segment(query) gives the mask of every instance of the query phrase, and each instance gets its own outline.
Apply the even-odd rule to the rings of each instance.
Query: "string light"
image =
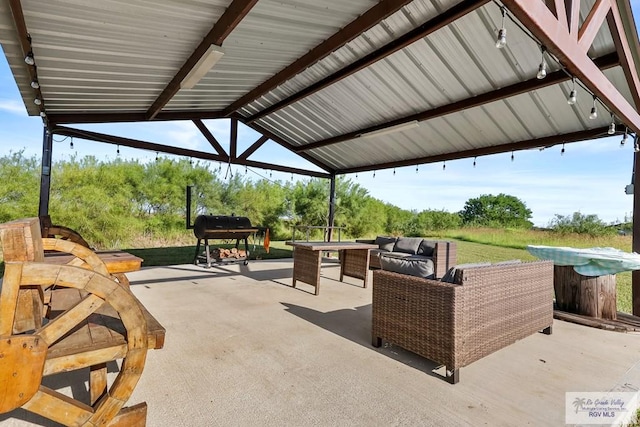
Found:
[[[563,143],[561,151],[561,155],[564,155],[565,151],[565,144]]]
[[[621,147],[624,146],[628,138],[628,129],[629,128],[625,127],[625,131],[623,137],[623,138],[620,143]]]
[[[537,79],[544,79],[547,75],[547,69],[548,67],[544,56],[546,49],[544,46],[541,46],[541,63],[540,63],[537,75]]]
[[[272,172],[270,169],[269,173],[269,177],[272,178]]]
[[[245,174],[246,175],[248,171],[248,168],[245,164],[245,172],[244,170]]]
[[[221,163],[222,162],[219,162],[218,169],[218,173],[221,173],[221,168],[222,170]]]
[[[477,157],[474,157],[473,166],[475,169],[476,167],[477,162],[476,161]]]
[[[443,168],[442,166],[443,172],[446,168],[446,163],[447,162],[443,161]]]
[[[33,102],[34,102],[34,104],[39,106],[40,105],[42,104],[42,100],[38,97],[36,97]]]
[[[638,141],[638,137],[636,135],[636,138],[634,140],[634,152],[640,152],[640,145]]]
[[[589,117],[589,119],[594,120],[598,117],[597,109],[596,104],[596,100],[597,98],[594,94],[593,97],[593,103]]]
[[[514,152],[512,151],[511,157],[511,161],[514,162],[515,157],[514,156]]]
[[[393,172],[394,177],[396,174],[396,170],[394,167]]]
[[[70,144],[70,149],[74,149],[73,137],[71,137]]]
[[[117,150],[116,152],[118,157],[120,154],[120,148],[118,144],[117,146]]]
[[[158,161],[159,159],[159,152],[156,152],[156,156],[155,160]]]
[[[374,169],[373,174],[373,178],[377,177],[376,176],[376,172]]]
[[[500,29],[498,33],[497,39],[495,45],[496,48],[501,49],[505,47],[507,43],[506,34],[507,32],[505,26],[505,17],[506,11],[504,6],[501,7],[502,20],[502,24]]]
[[[37,79],[33,79],[30,84],[33,89],[39,89],[40,87],[40,85]]]
[[[572,77],[572,89],[569,96],[567,100],[567,103],[570,105],[575,105],[577,101],[577,92],[575,88],[575,77]]]
[[[291,177],[291,182],[295,181],[294,180],[294,175],[292,172]]]
[[[416,165],[416,174],[417,174],[419,170],[418,169],[418,165]]]
[[[26,55],[24,59],[24,60],[26,64],[31,66],[35,65],[35,61],[33,52],[31,51],[29,51]]]
[[[190,156],[189,163],[192,167],[193,163],[193,160]]]
[[[616,131],[616,127],[614,119],[614,115],[612,112],[611,117],[611,122],[607,133],[610,135],[614,135]]]

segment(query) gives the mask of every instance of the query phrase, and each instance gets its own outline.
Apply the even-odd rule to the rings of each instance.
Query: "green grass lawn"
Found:
[[[630,252],[631,238],[627,236],[610,236],[606,238],[593,239],[583,237],[570,236],[565,240],[556,242],[557,236],[553,234],[538,231],[467,229],[445,232],[446,236],[442,235],[432,237],[445,238],[457,241],[458,253],[458,263],[467,263],[484,261],[497,262],[511,259],[534,260],[535,258],[525,250],[526,244],[535,244],[582,247],[613,246]],[[189,246],[156,247],[152,248],[125,248],[124,250],[144,259],[143,267],[182,264],[188,264],[193,262],[195,251],[195,245]],[[292,258],[292,248],[281,241],[271,242],[270,252],[266,253],[263,247],[259,245],[250,245],[251,259],[265,259]],[[624,272],[616,275],[617,287],[617,302],[619,311],[631,313],[631,272]],[[0,274],[4,274],[4,264],[0,261]],[[229,248],[233,245],[222,245],[214,245]]]

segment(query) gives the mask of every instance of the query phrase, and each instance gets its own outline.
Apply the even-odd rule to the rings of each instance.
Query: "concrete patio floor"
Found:
[[[210,269],[191,265],[147,268],[129,275],[134,293],[167,330],[165,348],[148,353],[146,367],[129,404],[148,402],[148,426],[371,426],[375,425],[434,426],[486,425],[491,426],[564,426],[565,414],[565,391],[637,390],[640,386],[640,336],[600,330],[555,320],[553,335],[535,334],[460,370],[460,383],[452,386],[441,378],[442,369],[425,359],[387,344],[377,350],[370,343],[371,286],[363,290],[361,280],[349,278],[339,283],[339,265],[330,261],[323,265],[320,296],[313,296],[311,287],[300,282],[298,290],[291,287],[292,259],[285,259],[216,266]],[[0,416],[0,425],[53,425],[20,410]]]

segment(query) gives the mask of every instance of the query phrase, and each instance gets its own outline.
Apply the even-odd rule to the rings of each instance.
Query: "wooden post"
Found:
[[[615,275],[606,275],[593,277],[581,275],[574,270],[573,266],[554,266],[554,285],[557,307],[561,310],[588,316],[595,318],[615,320],[617,316],[616,293],[616,280]]]

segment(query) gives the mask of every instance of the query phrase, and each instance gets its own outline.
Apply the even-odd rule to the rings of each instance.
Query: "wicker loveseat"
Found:
[[[455,385],[459,379],[459,368],[466,366],[477,360],[538,331],[550,334],[553,320],[553,263],[549,261],[528,262],[457,269],[454,275],[454,284],[381,270],[373,271],[372,332],[372,345],[378,348],[385,340],[446,366],[447,380]]]
[[[381,269],[381,256],[387,256],[389,262],[397,262],[402,263],[403,259],[409,264],[407,269],[420,270],[410,265],[423,261],[431,264],[428,268],[433,271],[434,278],[438,279],[444,276],[447,271],[456,264],[457,254],[456,242],[442,241],[411,237],[393,237],[379,236],[375,239],[367,240],[360,239],[355,241],[363,243],[377,244],[379,248],[370,251],[370,260],[369,264],[371,269]],[[400,266],[396,265],[399,268],[393,271],[402,272]]]

